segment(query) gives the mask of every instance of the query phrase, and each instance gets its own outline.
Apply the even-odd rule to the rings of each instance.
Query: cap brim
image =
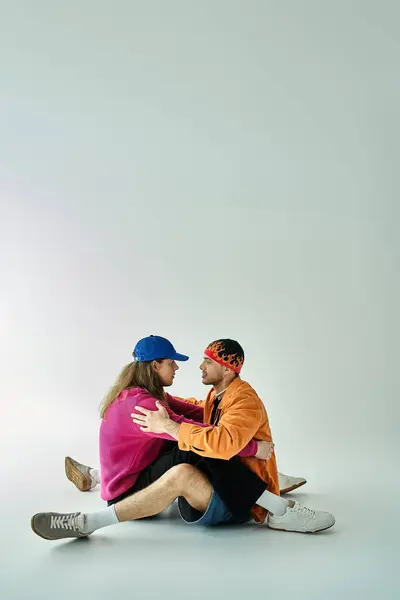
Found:
[[[170,357],[174,359],[172,360],[181,361],[185,361],[189,360],[189,357],[185,355],[179,353],[175,353],[174,357]]]

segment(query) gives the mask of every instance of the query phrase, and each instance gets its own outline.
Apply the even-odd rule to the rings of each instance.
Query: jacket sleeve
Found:
[[[168,399],[170,408],[179,415],[183,415],[187,418],[192,419],[200,423],[202,427],[207,426],[203,424],[204,410],[202,406],[191,404],[168,395]],[[238,456],[245,457],[254,457],[259,449],[256,440],[251,440],[238,454]],[[179,422],[175,418],[171,417],[175,422]],[[188,422],[187,420],[182,422]]]
[[[243,394],[222,415],[217,426],[199,427],[185,423],[181,423],[179,434],[178,445],[181,450],[190,450],[202,456],[228,460],[243,451],[258,431],[262,418],[262,412],[256,398],[249,394]]]

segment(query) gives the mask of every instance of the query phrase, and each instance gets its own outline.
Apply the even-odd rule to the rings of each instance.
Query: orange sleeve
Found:
[[[258,430],[262,419],[262,412],[260,408],[258,398],[254,398],[251,394],[245,394],[223,413],[217,426],[199,427],[184,423],[180,425],[178,444],[181,450],[192,451],[202,456],[228,460],[242,451],[253,438]]]

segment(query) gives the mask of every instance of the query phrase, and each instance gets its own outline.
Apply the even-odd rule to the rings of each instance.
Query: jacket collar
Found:
[[[231,383],[228,387],[224,393],[223,397],[230,396],[236,392],[239,387],[243,382],[243,380],[239,377],[241,376],[237,376]],[[216,395],[214,388],[210,391],[210,398],[213,399],[217,396]]]

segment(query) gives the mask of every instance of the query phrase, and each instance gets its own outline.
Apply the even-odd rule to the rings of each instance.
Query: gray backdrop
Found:
[[[391,568],[399,526],[390,502],[398,489],[399,301],[399,3],[387,1],[237,1],[92,1],[0,1],[1,398],[2,402],[2,553],[4,598],[70,598],[78,589],[88,597],[128,593],[137,598],[275,594],[301,597],[396,597]],[[173,517],[103,530],[85,544],[47,544],[29,531],[29,515],[41,510],[94,510],[102,506],[98,493],[79,495],[63,477],[64,453],[97,465],[98,405],[140,337],[154,333],[166,336],[192,360],[182,366],[172,392],[205,397],[198,368],[205,345],[217,337],[236,337],[247,351],[243,376],[256,388],[268,409],[280,470],[310,479],[299,500],[336,513],[338,525],[330,534],[312,538],[255,529],[192,531]]]

